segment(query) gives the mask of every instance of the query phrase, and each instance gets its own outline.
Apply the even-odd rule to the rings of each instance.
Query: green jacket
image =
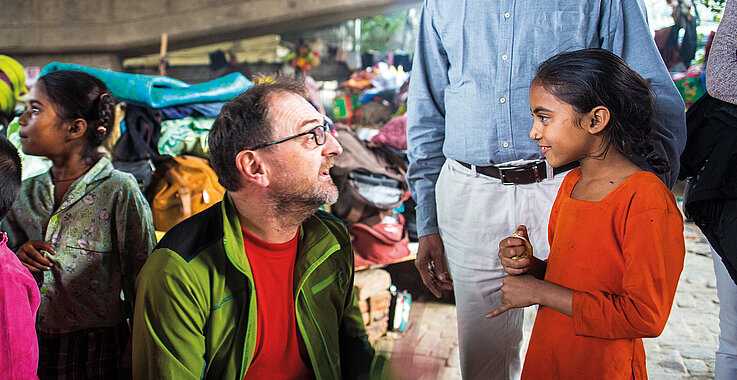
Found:
[[[223,201],[173,227],[162,239],[148,259],[137,280],[137,292],[133,333],[133,379],[242,379],[253,358],[256,341],[257,305],[251,270],[244,249],[241,229],[235,206],[227,193]],[[371,367],[376,368],[373,350],[368,342],[353,286],[354,276],[354,259],[349,236],[343,224],[328,214],[319,212],[302,223],[299,235],[298,253],[294,273],[295,309],[297,324],[304,340],[317,379],[368,378]]]

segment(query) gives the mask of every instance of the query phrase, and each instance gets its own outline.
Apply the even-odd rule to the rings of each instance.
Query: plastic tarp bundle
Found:
[[[193,85],[168,77],[123,73],[99,69],[73,64],[54,62],[44,66],[41,74],[43,75],[53,71],[68,70],[85,72],[96,77],[104,82],[117,99],[142,103],[154,108],[158,108],[195,103],[229,101],[252,86],[252,82],[240,73],[232,73],[208,82]]]
[[[162,135],[158,142],[158,150],[161,155],[176,156],[184,154],[192,155],[204,158],[209,158],[207,139],[210,130],[214,122],[214,118],[197,118],[187,117],[187,118],[163,121],[161,124],[161,129]]]

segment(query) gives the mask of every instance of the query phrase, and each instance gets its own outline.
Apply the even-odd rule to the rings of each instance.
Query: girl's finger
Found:
[[[46,270],[50,269],[50,265],[44,265],[44,264],[29,257],[28,256],[26,261],[22,260],[22,263],[28,267],[32,267],[40,271]]]
[[[27,245],[23,247],[22,246],[21,250],[28,264],[33,265],[38,268],[42,270],[49,269],[52,264],[42,253],[38,251],[31,245]]]
[[[27,268],[30,272],[38,272],[43,270],[44,269],[39,269],[22,261],[21,260],[22,265]]]
[[[493,311],[485,315],[485,318],[489,319],[500,315],[509,310],[509,307],[503,305]]]
[[[53,255],[55,255],[54,246],[49,243],[45,241],[39,240],[35,240],[37,241],[30,241],[32,247],[37,250],[40,251],[42,250],[47,252]]]

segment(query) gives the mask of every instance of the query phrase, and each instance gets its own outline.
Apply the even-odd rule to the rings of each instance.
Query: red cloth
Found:
[[[403,115],[392,119],[381,128],[379,133],[372,138],[371,142],[376,145],[389,147],[400,150],[406,150],[407,148],[406,126],[407,122],[407,116],[406,113]]]
[[[263,241],[242,229],[246,253],[252,271],[257,301],[257,342],[254,357],[243,379],[315,379],[306,349],[296,325],[293,274],[298,246],[298,232],[291,241],[280,244],[272,244]]]
[[[522,379],[631,379],[647,379],[643,342],[641,338],[659,336],[668,319],[685,256],[682,217],[671,192],[654,174],[645,171],[634,173],[601,201],[591,202],[572,199],[569,195],[582,173],[576,168],[564,179],[551,212],[549,227],[550,252],[545,280],[575,290],[573,298],[573,318],[548,308],[540,306],[534,325],[522,375]]]

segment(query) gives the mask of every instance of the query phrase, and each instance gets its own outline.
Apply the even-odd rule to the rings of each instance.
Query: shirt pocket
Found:
[[[114,273],[119,273],[119,260],[113,253],[109,244],[104,244],[97,242],[89,242],[81,244],[68,244],[64,247],[63,254],[58,254],[54,258],[58,261],[63,281],[66,285],[74,288],[79,287],[85,287],[90,291],[94,291],[108,286],[111,281]]]

